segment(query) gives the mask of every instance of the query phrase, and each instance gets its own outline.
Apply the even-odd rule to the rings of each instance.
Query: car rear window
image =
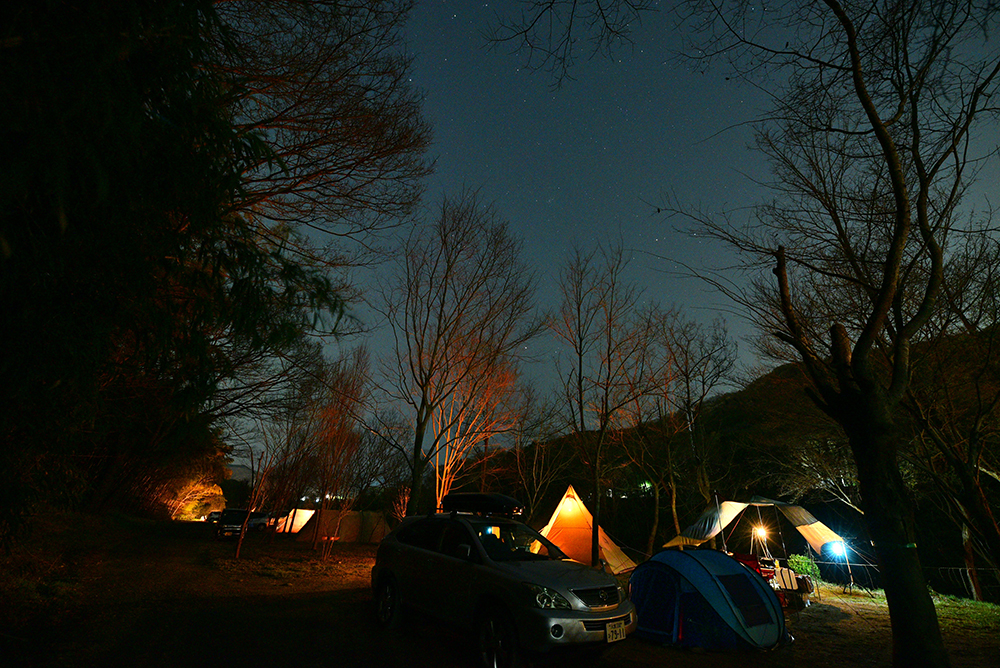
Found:
[[[397,535],[398,540],[402,543],[428,550],[436,551],[440,543],[440,539],[446,525],[444,521],[430,520],[420,520],[406,527],[402,527]]]

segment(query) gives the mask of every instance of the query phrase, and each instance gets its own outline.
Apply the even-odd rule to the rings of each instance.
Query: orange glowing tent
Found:
[[[570,485],[547,524],[540,533],[551,541],[571,558],[586,564],[591,564],[593,517],[572,486]],[[614,574],[636,568],[636,564],[624,554],[599,526],[599,551],[600,557]]]

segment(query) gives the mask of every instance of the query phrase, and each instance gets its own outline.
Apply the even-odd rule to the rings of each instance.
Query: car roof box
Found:
[[[523,505],[513,497],[494,493],[451,493],[442,498],[442,511],[449,512],[470,513],[484,515],[495,515],[509,517],[522,514],[524,510]]]

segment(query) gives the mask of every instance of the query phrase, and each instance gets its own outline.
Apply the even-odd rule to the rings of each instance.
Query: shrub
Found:
[[[814,582],[820,582],[820,571],[818,566],[810,554],[807,552],[801,555],[797,554],[790,555],[788,559],[789,567],[798,574],[809,576]]]

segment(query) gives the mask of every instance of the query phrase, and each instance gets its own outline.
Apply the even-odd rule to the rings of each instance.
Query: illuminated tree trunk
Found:
[[[384,389],[394,401],[407,405],[413,412],[413,439],[409,448],[393,442],[393,446],[405,455],[411,468],[411,491],[406,514],[411,515],[423,510],[423,479],[426,467],[447,444],[445,437],[453,424],[433,425],[434,415],[445,409],[460,417],[482,405],[483,397],[491,394],[498,374],[514,370],[529,341],[540,331],[541,323],[534,313],[534,277],[521,258],[522,246],[492,208],[481,204],[476,193],[469,190],[456,199],[444,198],[437,221],[416,227],[398,257],[395,275],[390,278],[385,290],[386,316],[395,337],[395,349],[385,364],[386,382]]]

